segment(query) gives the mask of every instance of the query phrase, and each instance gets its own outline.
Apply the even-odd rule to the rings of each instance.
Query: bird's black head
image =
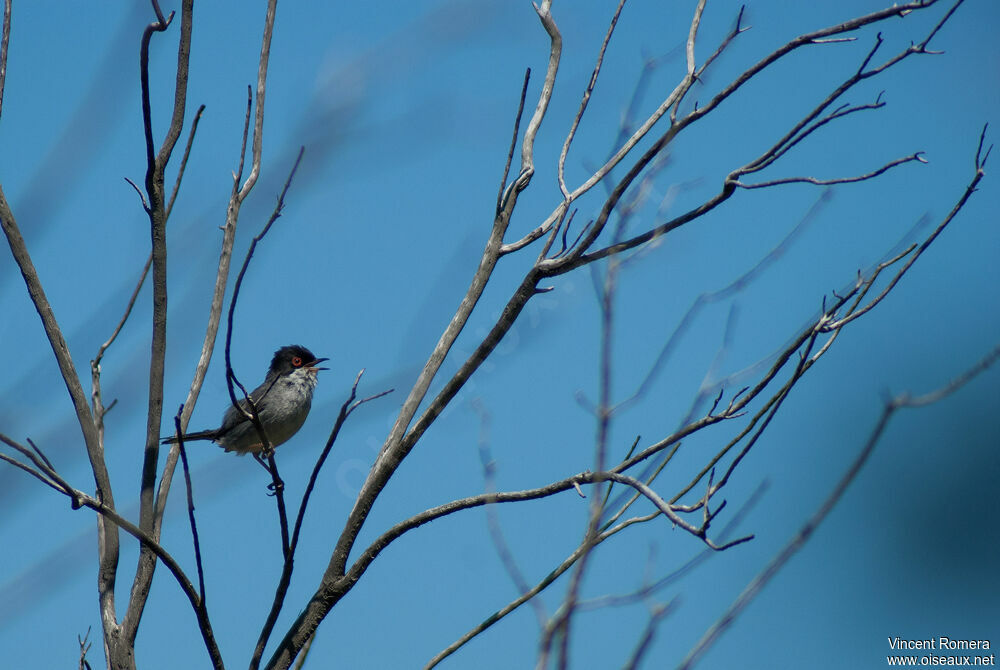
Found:
[[[301,368],[327,369],[325,368],[316,368],[316,364],[328,360],[328,358],[318,358],[306,348],[300,345],[289,345],[278,349],[273,356],[269,369],[268,376],[285,374]]]

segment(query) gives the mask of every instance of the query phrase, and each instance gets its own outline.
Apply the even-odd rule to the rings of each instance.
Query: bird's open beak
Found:
[[[317,364],[326,361],[330,358],[318,358],[307,365],[306,367],[314,371],[323,370],[327,370],[330,368],[322,367],[317,367]]]

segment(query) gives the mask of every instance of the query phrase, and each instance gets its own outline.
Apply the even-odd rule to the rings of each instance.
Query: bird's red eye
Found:
[[[301,367],[303,363],[302,359],[300,357],[296,356],[292,358],[292,363],[294,367]]]

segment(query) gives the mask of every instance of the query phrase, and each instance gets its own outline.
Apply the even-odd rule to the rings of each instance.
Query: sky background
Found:
[[[266,98],[263,173],[241,216],[233,266],[266,221],[300,145],[307,149],[280,220],[257,249],[236,310],[232,365],[247,386],[258,384],[275,348],[297,342],[328,358],[306,427],[277,454],[293,508],[355,374],[365,367],[360,394],[398,389],[351,416],[312,498],[289,595],[273,639],[278,639],[314,590],[349,508],[412,382],[466,289],[487,237],[525,67],[532,67],[527,110],[538,100],[549,44],[529,2],[451,1],[283,4],[278,9]],[[851,116],[811,136],[760,178],[854,176],[919,150],[930,163],[903,165],[870,182],[824,189],[804,184],[739,193],[707,216],[668,235],[621,274],[612,390],[619,400],[631,395],[698,294],[720,290],[755,265],[803,220],[806,224],[784,255],[741,293],[703,308],[646,394],[614,422],[610,448],[622,454],[638,434],[644,446],[677,428],[701,385],[768,358],[817,313],[822,300],[904,241],[917,241],[949,212],[973,176],[975,148],[984,122],[1000,125],[1000,6],[989,0],[967,0],[930,45],[945,54],[916,56],[848,93],[843,102],[872,103],[882,90],[887,107]],[[986,639],[1000,645],[1000,505],[993,489],[1000,472],[1000,368],[993,368],[938,405],[897,414],[871,460],[820,530],[705,657],[700,668],[884,667],[889,637]],[[746,508],[736,532],[757,538],[710,559],[646,601],[581,613],[575,621],[571,664],[577,668],[619,667],[636,644],[653,604],[677,600],[648,653],[646,667],[672,667],[815,510],[864,444],[889,393],[932,391],[980,359],[1000,340],[1000,230],[993,158],[977,194],[883,304],[847,329],[798,387],[729,484],[717,529]],[[118,321],[149,251],[148,222],[125,176],[141,184],[145,168],[137,67],[141,30],[154,16],[143,3],[97,3],[80,12],[56,1],[15,2],[0,138],[0,179],[81,374]],[[597,397],[599,316],[589,269],[554,279],[399,469],[375,507],[358,545],[420,510],[484,490],[480,445],[488,444],[500,491],[539,486],[592,467],[595,425],[585,405]],[[418,667],[517,594],[491,543],[481,508],[436,521],[394,542],[321,626],[308,667]],[[201,345],[249,85],[255,81],[264,8],[218,1],[196,6],[187,119],[207,105],[168,230],[169,308],[165,420],[185,398]],[[91,664],[103,665],[96,591],[95,517],[7,465],[0,469],[0,650],[9,668],[67,667],[78,660],[76,637],[92,627]],[[857,32],[858,42],[801,48],[679,137],[632,229],[643,230],[714,195],[729,171],[757,157],[860,64],[882,30],[878,63],[925,35],[950,4]],[[281,573],[278,526],[265,475],[255,463],[202,442],[188,447],[215,636],[230,668],[246,664]],[[72,485],[93,488],[81,437],[44,333],[10,255],[0,255],[0,432],[38,444]],[[644,118],[679,81],[692,4],[637,1],[626,6],[567,166],[567,180],[577,184],[611,152],[648,58],[657,62],[634,99],[635,117]],[[535,179],[519,201],[508,241],[538,225],[559,202],[554,167],[614,8],[610,2],[556,2],[552,11],[564,37],[563,60],[550,110],[537,139]],[[148,369],[150,294],[148,285],[103,366],[104,396],[119,402],[107,417],[107,454],[119,511],[136,519]],[[752,63],[797,35],[885,6],[872,1],[749,3],[741,34],[687,100],[706,100]],[[660,520],[622,534],[596,551],[583,597],[627,593],[671,573],[702,550],[697,541]],[[496,511],[513,554],[530,583],[540,580],[577,545],[585,527],[586,503],[571,493]],[[172,577],[160,567],[136,645],[139,667],[209,667],[192,612]],[[531,668],[537,651],[538,619],[524,606],[441,665],[446,668]],[[537,251],[505,258],[442,371],[451,374],[493,322]],[[164,136],[172,95],[179,21],[151,41],[151,82],[157,145]],[[656,488],[668,496],[741,426],[722,426],[687,442]],[[190,427],[215,428],[227,404],[221,337]],[[195,575],[182,489],[173,490],[162,543]],[[696,55],[703,60],[732,26],[739,4],[710,2],[702,24]],[[123,534],[118,601],[128,598],[138,545]],[[600,187],[578,206],[577,227],[600,211]],[[566,590],[563,578],[541,597],[550,616]],[[182,145],[167,170],[172,184]]]

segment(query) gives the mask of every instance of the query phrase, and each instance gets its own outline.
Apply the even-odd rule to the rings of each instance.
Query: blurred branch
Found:
[[[815,218],[819,211],[828,203],[832,196],[832,191],[826,188],[806,213],[785,237],[751,268],[722,288],[715,291],[701,293],[695,299],[666,340],[650,369],[631,395],[616,404],[614,412],[626,409],[644,395],[676,349],[681,337],[689,331],[695,320],[705,306],[724,300],[744,290],[770,267],[786,254],[792,244]]]
[[[943,387],[922,396],[913,397],[906,393],[895,396],[885,403],[882,413],[863,448],[821,506],[796,534],[759,574],[747,586],[714,625],[710,627],[687,655],[678,667],[684,670],[691,668],[729,627],[765,586],[805,544],[843,496],[846,490],[856,478],[876,447],[893,415],[901,408],[921,407],[938,401],[959,389],[976,376],[993,365],[1000,356],[1000,344],[974,366]]]
[[[913,264],[916,258],[933,243],[964,206],[984,175],[983,152],[985,127],[980,137],[976,154],[974,175],[951,211],[917,248],[915,244],[878,265],[867,277],[859,276],[853,287],[835,300],[831,306],[824,305],[820,315],[803,329],[779,355],[773,365],[753,387],[736,395],[722,412],[716,413],[714,405],[705,417],[688,423],[675,433],[640,451],[614,468],[615,472],[622,472],[706,426],[734,417],[749,406],[793,358],[798,359],[788,379],[762,406],[743,429],[703,466],[696,476],[669,501],[674,503],[693,489],[722,459],[733,448],[749,435],[749,439],[726,469],[719,481],[712,487],[712,495],[726,485],[732,472],[758,440],[791,390],[813,365],[827,352],[842,329],[887,296]],[[899,263],[909,256],[907,262],[900,267],[881,294],[865,308],[858,307],[885,270]],[[814,352],[819,336],[827,334],[831,336]],[[689,509],[697,509],[700,503]],[[843,316],[837,315],[843,309]]]
[[[557,666],[562,670],[569,668],[569,652],[572,620],[580,595],[580,589],[592,552],[600,533],[600,524],[610,487],[598,481],[590,498],[587,522],[581,544],[582,551],[570,576],[570,581],[561,607],[543,628],[537,667],[543,669],[548,667],[548,659],[555,637],[559,639],[559,645]],[[612,415],[612,392],[611,383],[615,301],[622,258],[614,257],[608,262],[604,272],[604,280],[599,290],[600,329],[598,363],[598,405],[595,412],[596,426],[594,469],[599,472],[606,469],[608,444]],[[693,42],[705,0],[701,0],[696,11],[689,41],[689,70],[693,69]],[[659,497],[643,484],[631,478],[626,483],[648,498],[659,508]],[[626,207],[626,213],[621,214],[615,233],[617,238],[624,232],[631,210]],[[661,511],[670,517],[674,512],[665,506]],[[645,199],[641,192],[634,197],[637,202]]]
[[[519,594],[524,594],[531,590],[505,538],[495,506],[489,503],[485,508],[487,528],[497,554],[501,563]],[[490,414],[477,399],[472,407],[480,416],[479,454],[483,471],[484,493],[496,493],[496,464],[491,455],[489,440]],[[533,598],[531,601],[540,627],[545,625],[546,618],[544,606],[539,599]]]
[[[637,670],[649,649],[659,625],[665,617],[672,613],[676,610],[677,602],[675,599],[665,604],[652,607],[650,614],[649,619],[638,644],[624,666],[624,670]]]

